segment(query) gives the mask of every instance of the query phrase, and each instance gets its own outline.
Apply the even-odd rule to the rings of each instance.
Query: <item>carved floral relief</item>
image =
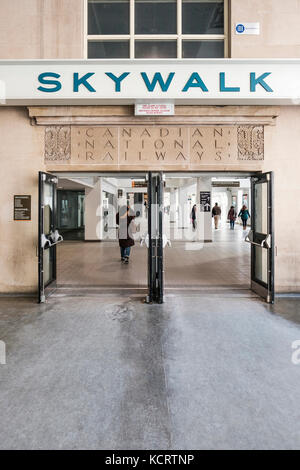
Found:
[[[45,128],[45,161],[67,161],[71,159],[71,126],[50,126]]]

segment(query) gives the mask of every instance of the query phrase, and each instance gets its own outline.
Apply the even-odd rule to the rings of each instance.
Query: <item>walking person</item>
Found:
[[[191,215],[192,226],[194,231],[196,230],[196,224],[197,226],[196,219],[196,215],[197,207],[195,203],[192,208]]]
[[[249,217],[250,219],[250,214],[248,210],[246,205],[243,205],[240,211],[238,216],[241,218],[243,226],[243,230],[246,230],[247,226],[247,222]]]
[[[135,216],[130,209],[128,205],[126,206],[122,206],[119,211],[116,215],[116,223],[118,226],[118,233],[119,243],[121,255],[121,260],[124,264],[128,264],[131,250],[131,247],[135,244],[134,240],[131,236],[135,231],[135,226],[134,222]]]
[[[217,202],[216,201],[215,205],[212,210],[212,217],[214,217],[215,230],[216,229],[217,231],[219,224],[219,222],[221,214],[221,209]]]
[[[234,206],[231,206],[229,211],[228,213],[228,217],[230,224],[230,229],[233,230],[234,230],[235,222],[237,214],[236,213]]]

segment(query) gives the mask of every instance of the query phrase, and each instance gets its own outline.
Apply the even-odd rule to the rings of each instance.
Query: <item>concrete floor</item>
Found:
[[[239,291],[213,292],[200,295],[168,295],[164,305],[145,305],[139,297],[112,294],[81,297],[51,297],[47,304],[39,305],[28,299],[0,299],[0,338],[7,344],[7,365],[0,365],[0,419],[0,449],[300,449],[300,411],[299,406],[300,366],[291,363],[291,343],[300,338],[300,299],[283,299],[270,306]]]
[[[182,242],[178,241],[172,242],[172,247],[165,247],[164,254],[165,286],[170,287],[224,286],[249,287],[250,281],[250,246],[244,241],[245,233],[239,225],[233,232],[227,226],[213,233],[213,243]],[[58,258],[57,271],[58,284],[62,286],[87,286],[134,287],[139,288],[147,286],[147,250],[145,246],[141,247],[138,242],[132,249],[130,265],[125,266],[120,263],[118,242],[109,241],[100,243],[90,242],[66,242],[58,245],[57,260]]]

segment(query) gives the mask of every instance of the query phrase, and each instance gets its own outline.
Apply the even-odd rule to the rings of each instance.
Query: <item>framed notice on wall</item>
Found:
[[[200,211],[203,212],[210,212],[211,208],[211,195],[210,191],[200,191]]]
[[[14,198],[14,220],[17,221],[26,221],[31,220],[31,195],[15,195]]]

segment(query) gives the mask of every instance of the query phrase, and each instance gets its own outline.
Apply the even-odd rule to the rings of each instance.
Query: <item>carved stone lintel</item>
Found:
[[[168,164],[173,162],[174,151],[170,153],[171,147],[180,145],[187,152],[190,144],[190,153],[188,157],[192,164],[206,161],[215,157],[223,165],[227,160],[231,163],[239,161],[264,161],[264,128],[263,124],[257,125],[244,124],[239,126],[219,128],[209,126],[203,127],[203,134],[199,142],[197,138],[193,140],[193,127],[179,127],[171,126],[165,135],[166,140],[162,141],[161,130],[159,126],[154,126],[145,144],[141,125],[130,128],[130,138],[132,133],[131,152],[132,164],[135,160],[134,155],[139,156],[135,163],[140,165],[141,157],[140,151],[146,152],[147,162],[154,158],[156,164],[155,156],[158,150],[157,143],[164,146],[164,151],[170,150],[167,156]],[[83,128],[67,125],[45,126],[45,162],[72,163],[79,163],[80,157],[82,162],[99,163],[104,164],[107,154],[116,164],[123,155],[127,158],[129,141],[117,137],[119,130],[114,126],[110,130],[105,127]],[[223,141],[220,143],[215,137],[216,132],[224,140],[226,134],[228,142]],[[84,139],[82,145],[75,146],[76,152],[74,146],[79,136]],[[108,145],[114,152],[114,157],[107,153]],[[230,151],[226,152],[222,150],[225,144]],[[73,142],[73,155],[71,155],[71,141]],[[192,142],[188,143],[189,134]],[[196,144],[202,151],[197,151]],[[181,139],[178,144],[178,136]],[[146,144],[148,148],[143,149]]]
[[[238,153],[238,160],[264,160],[264,126],[255,126],[245,125],[238,127],[237,137]]]
[[[71,126],[50,126],[45,128],[45,161],[67,161],[71,159]]]

